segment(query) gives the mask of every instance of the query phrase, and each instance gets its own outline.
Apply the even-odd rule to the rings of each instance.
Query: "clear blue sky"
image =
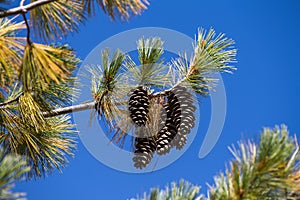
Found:
[[[191,146],[183,156],[171,165],[161,170],[145,174],[132,174],[116,171],[102,164],[89,154],[79,140],[78,148],[75,158],[70,160],[70,164],[64,169],[62,174],[56,172],[44,179],[20,183],[16,186],[15,191],[23,191],[27,192],[29,200],[100,199],[126,199],[135,196],[156,186],[163,186],[172,181],[177,181],[183,178],[193,183],[204,186],[201,192],[206,193],[205,183],[212,183],[212,179],[220,170],[224,170],[225,162],[232,158],[227,147],[242,138],[258,138],[262,127],[267,126],[272,127],[276,124],[286,124],[292,133],[300,133],[299,115],[300,111],[300,83],[299,79],[300,69],[300,38],[300,2],[295,0],[286,1],[282,0],[268,1],[245,1],[237,0],[195,1],[153,0],[148,10],[140,16],[134,17],[127,23],[113,22],[101,12],[81,26],[80,32],[69,36],[66,41],[77,51],[80,58],[84,59],[95,46],[109,37],[126,30],[147,26],[169,28],[183,33],[193,38],[199,27],[207,28],[212,27],[218,32],[223,32],[235,40],[238,51],[236,67],[239,69],[232,75],[223,75],[227,97],[227,114],[224,128],[221,136],[217,144],[207,157],[203,159],[198,159],[198,152],[203,140],[209,118],[206,114],[210,108],[209,100],[204,99],[201,108],[204,114],[196,137]],[[87,120],[85,117],[80,120]]]

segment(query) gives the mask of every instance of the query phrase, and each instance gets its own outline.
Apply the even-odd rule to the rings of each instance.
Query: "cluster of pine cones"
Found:
[[[129,103],[128,101],[130,116],[138,131],[135,138],[134,147],[135,147],[133,160],[134,162],[134,166],[141,169],[149,164],[155,152],[159,155],[167,154],[174,146],[177,149],[182,149],[187,140],[186,135],[190,133],[195,124],[195,118],[194,113],[196,108],[193,104],[192,94],[188,91],[186,87],[178,85],[166,93],[165,98],[160,115],[159,123],[160,127],[157,133],[152,133],[148,134],[144,133],[142,127],[148,123],[148,118],[150,103],[148,90],[142,86],[139,86],[132,91],[129,95]]]

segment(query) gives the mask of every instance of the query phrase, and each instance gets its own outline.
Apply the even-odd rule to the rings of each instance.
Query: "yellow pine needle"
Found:
[[[24,54],[23,63],[23,71],[22,69],[23,76],[23,80],[25,87],[25,89],[30,90],[36,83],[43,84],[49,84],[52,80],[57,84],[64,82],[68,79],[71,74],[73,69],[76,67],[74,64],[66,62],[64,59],[73,60],[71,59],[75,57],[71,50],[58,48],[41,44],[35,44],[35,43],[26,46]]]
[[[34,126],[36,131],[42,131],[47,130],[48,125],[47,124],[38,105],[38,104],[33,98],[30,93],[25,93],[20,97],[19,102],[19,109],[22,115],[23,119],[23,123],[28,123]]]
[[[5,85],[5,82],[9,83],[15,79],[18,73],[20,66],[21,61],[20,58],[20,52],[23,48],[23,44],[21,42],[23,38],[15,37],[14,35],[16,31],[26,28],[23,22],[17,23],[13,23],[12,21],[13,19],[7,20],[9,19],[0,19],[0,73],[1,71],[0,81],[1,85]]]

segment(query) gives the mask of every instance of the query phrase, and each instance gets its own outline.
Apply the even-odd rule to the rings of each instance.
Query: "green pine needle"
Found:
[[[234,160],[230,162],[230,168],[226,170],[225,174],[221,173],[220,175],[215,177],[215,185],[210,187],[210,199],[260,199],[264,199],[267,197],[271,199],[298,199],[300,194],[299,191],[299,173],[300,169],[298,164],[299,162],[299,147],[297,142],[288,136],[288,131],[285,126],[281,126],[281,128],[277,127],[273,129],[265,128],[262,132],[259,145],[258,145],[251,141],[238,143],[239,150],[235,149],[235,147],[230,148],[230,150],[234,156]]]
[[[203,196],[199,196],[198,194],[200,189],[200,187],[192,185],[192,184],[186,181],[182,180],[178,183],[180,184],[175,183],[175,182],[171,184],[171,187],[167,186],[166,187],[165,189],[160,189],[158,188],[152,189],[149,195],[145,194],[141,197],[133,198],[131,200],[181,200],[199,200],[203,199]]]
[[[124,74],[123,78],[128,79],[128,81],[134,88],[138,85],[154,86],[159,87],[163,86],[169,83],[169,78],[166,74],[167,66],[163,64],[163,60],[160,59],[164,51],[162,47],[163,43],[160,38],[155,37],[151,38],[146,39],[142,38],[138,41],[137,51],[138,49],[138,57],[141,65],[136,64],[128,55],[125,63],[125,67],[128,73]]]
[[[208,72],[227,72],[229,73],[236,69],[229,64],[235,61],[236,50],[233,46],[235,42],[233,40],[225,37],[225,34],[216,35],[215,31],[211,27],[208,32],[204,31],[204,29],[200,29],[198,32],[198,37],[194,49],[194,56],[191,61],[191,68],[195,68],[196,71],[197,69],[201,75]]]
[[[163,44],[162,40],[160,38],[156,37],[152,38],[150,38],[146,39],[142,38],[138,40],[137,44],[139,45],[137,47],[138,51],[138,55],[141,66],[142,65],[152,64],[158,62],[160,58],[164,52],[163,47],[162,49]]]
[[[299,145],[296,136],[294,138],[290,137],[286,126],[282,125],[281,127],[269,128],[264,128],[261,135],[258,145],[252,141],[242,141],[238,143],[238,148],[233,146],[229,148],[235,159],[229,162],[229,168],[226,169],[225,173],[221,173],[214,178],[214,185],[209,186],[207,197],[199,194],[199,187],[194,186],[182,180],[179,185],[173,183],[172,188],[166,187],[165,191],[158,188],[152,189],[149,195],[145,194],[141,197],[135,198],[138,200],[168,200],[172,199],[181,200],[193,199],[210,200],[251,200],[266,199],[283,200],[281,199],[298,200],[300,197],[300,168]]]
[[[117,83],[120,78],[120,70],[122,70],[122,67],[125,56],[120,50],[116,50],[110,60],[109,49],[103,50],[101,55],[102,59],[102,65],[98,66],[87,66],[88,70],[92,76],[92,92],[94,99],[98,102],[96,109],[101,116],[105,116],[107,122],[111,125],[113,124],[115,119],[121,116],[121,112],[117,106],[120,101],[124,96],[122,88],[117,85]]]
[[[236,53],[236,49],[234,47],[234,42],[232,39],[226,38],[224,34],[216,35],[215,31],[211,28],[207,33],[203,29],[199,29],[197,39],[194,45],[194,52],[190,60],[186,54],[186,53],[181,54],[179,58],[171,61],[177,71],[180,72],[182,78],[177,81],[181,81],[183,79],[188,82],[195,92],[203,95],[207,95],[214,88],[216,80],[211,76],[215,73],[220,72],[232,73],[235,69],[231,64],[235,62]]]
[[[24,199],[24,198],[26,194],[24,193],[14,193],[10,190],[13,188],[15,182],[20,180],[20,179],[24,178],[24,174],[28,172],[31,168],[26,165],[26,160],[21,157],[21,156],[14,154],[6,154],[3,148],[1,146],[0,151],[0,199],[5,200],[19,200]]]

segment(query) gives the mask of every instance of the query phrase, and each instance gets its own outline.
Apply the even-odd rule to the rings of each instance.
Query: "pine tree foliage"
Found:
[[[50,172],[55,168],[61,169],[67,163],[66,154],[71,156],[75,145],[74,137],[75,133],[67,116],[45,117],[44,113],[67,105],[71,102],[73,85],[75,80],[72,76],[78,61],[72,49],[63,45],[48,45],[32,42],[28,33],[27,41],[11,43],[10,49],[14,50],[13,55],[20,53],[18,49],[22,49],[24,43],[23,57],[19,62],[19,66],[15,66],[16,70],[15,79],[20,81],[15,85],[10,85],[1,89],[1,98],[3,103],[0,104],[1,124],[1,142],[8,153],[18,153],[26,157],[32,169],[27,177],[40,177]],[[129,123],[130,113],[128,109],[129,91],[141,86],[146,88],[146,97],[151,103],[162,97],[167,99],[167,92],[180,83],[184,82],[182,74],[177,77],[170,75],[170,65],[165,65],[162,58],[163,52],[163,42],[158,38],[143,38],[138,41],[138,55],[139,65],[137,65],[129,55],[125,55],[120,51],[116,51],[110,59],[108,50],[102,52],[102,65],[95,69],[91,69],[93,76],[93,93],[96,104],[95,108],[98,114],[104,118],[115,132],[115,138],[122,140],[130,130],[137,136],[135,128]],[[157,124],[156,119],[150,119],[144,116],[141,124],[148,124],[143,131],[151,133],[155,142],[155,151],[153,145],[148,150],[155,153],[157,147],[157,136],[159,129],[154,130],[150,126],[151,122]],[[7,20],[5,27],[10,25],[9,33],[14,35],[14,31],[23,28],[22,24],[14,24]],[[177,136],[177,140],[181,142],[181,149],[186,141],[185,136]],[[136,153],[145,148],[137,142],[135,148]],[[172,146],[171,140],[175,138],[176,134],[167,139]],[[9,80],[10,74],[5,72],[5,80]],[[142,111],[148,113],[148,108],[144,107]],[[153,103],[149,108],[154,107]],[[177,68],[182,67],[177,64]],[[177,79],[175,82],[169,81]],[[57,18],[52,20],[59,21]]]
[[[24,178],[24,173],[28,172],[30,169],[26,164],[26,160],[24,160],[21,156],[13,154],[5,154],[3,148],[0,148],[0,199],[5,200],[19,200],[24,199],[25,195],[25,193],[14,193],[10,190],[13,188],[14,184],[15,181]]]
[[[78,31],[78,27],[79,23],[85,19],[84,12],[84,8],[82,5],[82,0],[71,0],[73,1],[65,0],[61,0],[59,1],[55,1],[49,4],[44,5],[39,7],[35,9],[30,12],[30,21],[34,30],[35,35],[39,37],[45,41],[49,39],[55,39],[65,35],[70,32]],[[31,0],[32,3],[38,0]]]
[[[261,134],[260,141],[258,145],[251,141],[239,143],[239,150],[236,150],[235,147],[231,147],[230,150],[234,156],[234,160],[229,163],[230,168],[226,170],[225,174],[222,173],[214,178],[215,184],[210,189],[210,199],[292,199],[300,199],[299,180],[299,147],[296,139],[289,137],[287,128],[284,126],[272,128],[265,128]]]
[[[96,102],[95,108],[98,114],[108,120],[106,121],[112,125],[114,120],[118,119],[122,112],[121,108],[116,105],[119,101],[117,100],[122,99],[122,95],[124,95],[124,86],[118,84],[117,80],[121,78],[120,75],[119,70],[121,70],[122,64],[125,58],[125,56],[123,52],[119,50],[115,51],[111,59],[110,58],[109,49],[103,50],[101,55],[102,65],[92,66],[87,66],[88,70],[92,76],[92,93]],[[125,104],[121,102],[120,106],[121,105],[125,106]]]
[[[7,87],[13,83],[17,78],[19,74],[20,70],[21,60],[21,51],[23,48],[22,41],[25,38],[17,37],[15,32],[24,29],[25,27],[24,23],[22,22],[17,23],[12,20],[14,19],[0,19],[0,75],[0,84],[3,90],[7,90],[6,86]],[[3,91],[0,90],[0,96],[2,96]]]
[[[70,76],[71,76],[73,71],[76,67],[78,60],[75,56],[74,52],[66,46],[59,46],[55,47],[39,44],[35,44],[31,43],[33,44],[28,44],[25,48],[23,60],[22,65],[22,81],[24,85],[24,90],[29,91],[34,89],[37,90],[40,88],[43,90],[51,81],[55,82],[58,86],[61,83],[71,80]]]
[[[28,43],[25,49],[22,64],[19,71],[19,84],[7,87],[7,92],[2,94],[6,102],[11,100],[10,104],[3,103],[0,110],[1,122],[0,126],[3,133],[0,137],[1,144],[7,153],[16,153],[26,157],[28,163],[31,167],[31,171],[27,173],[27,178],[36,177],[40,177],[50,172],[55,168],[61,169],[67,162],[67,155],[73,155],[72,151],[76,148],[74,139],[76,134],[69,116],[60,116],[49,118],[44,118],[43,113],[58,107],[68,105],[72,98],[74,81],[72,74],[78,63],[78,59],[74,55],[73,51],[65,46],[60,46],[56,47],[32,43]]]
[[[164,86],[169,80],[169,76],[164,73],[168,65],[164,65],[163,61],[161,58],[164,52],[163,47],[163,41],[157,37],[151,38],[142,38],[138,40],[137,45],[138,57],[139,63],[137,64],[129,55],[125,61],[125,67],[128,73],[124,77],[129,84],[134,85],[143,85],[148,87],[151,86]]]
[[[128,19],[130,15],[140,14],[149,3],[145,0],[90,0],[74,1],[62,0],[45,3],[27,10],[23,9],[25,1],[21,1],[20,9],[11,9],[17,11],[12,14],[22,14],[24,22],[17,18],[0,18],[0,146],[4,149],[0,151],[0,199],[20,199],[23,194],[13,194],[10,190],[10,184],[24,175],[28,178],[37,178],[52,172],[54,168],[60,169],[68,163],[68,156],[72,156],[76,145],[75,139],[76,133],[68,115],[52,116],[47,115],[50,111],[70,105],[73,96],[73,87],[75,83],[74,72],[79,62],[73,50],[65,45],[49,44],[53,40],[58,39],[70,32],[77,31],[80,23],[84,22],[87,17],[95,12],[97,5],[113,19]],[[213,29],[207,30],[199,29],[194,46],[194,53],[190,56],[183,52],[179,58],[174,58],[170,64],[163,60],[163,42],[158,38],[139,39],[137,47],[138,61],[117,50],[110,59],[108,50],[102,52],[102,65],[90,68],[93,86],[92,91],[95,103],[95,111],[107,122],[113,133],[113,139],[123,142],[130,131],[134,137],[134,165],[138,168],[146,167],[150,163],[154,153],[167,153],[173,147],[181,149],[187,140],[187,136],[194,125],[194,101],[186,98],[190,94],[206,95],[213,91],[216,81],[213,77],[214,72],[223,72],[230,73],[235,69],[232,65],[235,61],[236,52],[233,41],[222,34],[217,35]],[[214,184],[209,188],[208,197],[198,196],[199,188],[183,182],[178,185],[173,184],[171,189],[162,190],[156,189],[142,199],[300,199],[299,147],[296,139],[289,138],[286,126],[274,129],[266,128],[262,132],[259,145],[252,141],[240,142],[237,149],[232,146],[230,149],[234,157],[225,173],[216,176]],[[133,122],[129,107],[130,91],[140,87],[145,88],[149,106],[146,120],[142,121],[142,127]],[[11,16],[9,10],[0,10],[0,16]],[[171,95],[180,87],[184,95]],[[20,37],[22,32],[26,28],[27,38]],[[31,30],[35,32],[36,42],[32,40]],[[28,4],[41,3],[37,0],[31,0]],[[189,92],[182,88],[193,88]],[[30,16],[30,26],[26,17]]]
[[[199,187],[190,185],[188,190],[181,189],[183,183],[181,180],[179,190],[174,185],[172,189],[166,188],[165,190],[153,189],[150,194],[136,199],[165,200],[170,199],[179,200],[184,199],[231,200],[237,199],[242,200],[248,200],[269,199],[280,200],[284,199],[295,200],[300,199],[300,183],[299,178],[300,170],[299,163],[300,159],[299,154],[299,145],[296,137],[290,137],[286,126],[282,125],[281,127],[269,128],[264,128],[262,132],[258,144],[251,140],[238,142],[238,147],[231,146],[229,148],[234,158],[229,163],[229,168],[227,168],[225,173],[221,173],[214,177],[214,184],[208,187],[207,197],[199,193]],[[180,191],[190,191],[192,195],[189,197],[185,196],[186,192],[177,192]]]
[[[194,91],[202,95],[207,95],[209,91],[213,90],[216,80],[211,75],[217,72],[221,72],[232,73],[235,69],[231,64],[235,62],[236,51],[237,51],[234,47],[234,42],[232,39],[228,38],[222,33],[217,35],[215,31],[211,28],[207,31],[199,28],[197,38],[194,45],[194,52],[192,56],[188,60],[188,56],[186,53],[182,53],[180,57],[172,61],[173,66],[179,71],[182,78],[192,87]]]
[[[51,173],[54,168],[60,169],[68,163],[66,154],[69,155],[73,155],[73,151],[75,147],[75,140],[76,133],[73,129],[73,126],[70,122],[70,117],[66,116],[62,116],[50,118],[46,118],[38,119],[34,118],[29,120],[33,122],[35,121],[40,121],[44,124],[38,124],[30,123],[23,118],[15,114],[13,109],[1,109],[0,113],[2,122],[1,124],[3,132],[0,137],[1,146],[5,149],[5,153],[12,153],[21,155],[26,159],[29,166],[31,166],[31,170],[27,174],[27,178],[36,177],[40,177],[48,173]],[[31,110],[27,112],[34,112]]]
[[[90,14],[91,14],[95,13],[96,5],[99,5],[105,13],[107,13],[114,21],[116,18],[127,19],[131,16],[129,15],[135,15],[140,14],[143,10],[147,9],[147,5],[150,3],[146,0],[84,0],[83,2],[85,10]]]
[[[117,18],[124,19],[128,19],[131,15],[135,15],[139,14],[146,9],[149,2],[145,0],[104,0],[106,1],[98,0],[75,0],[71,1],[67,0],[59,0],[39,7],[35,9],[30,12],[30,21],[34,30],[35,35],[42,39],[44,41],[46,41],[60,38],[70,32],[78,32],[78,25],[86,20],[87,16],[95,13],[96,5],[97,5],[114,20]],[[32,0],[29,2],[33,3],[38,0]]]
[[[171,185],[171,187],[168,186],[164,189],[155,188],[151,190],[150,194],[148,196],[146,193],[141,197],[133,198],[130,200],[199,200],[203,199],[203,196],[198,195],[200,188],[199,186],[195,186],[188,182],[183,180],[181,180],[178,184],[174,182]]]
[[[57,109],[69,106],[74,96],[73,86],[77,83],[74,75],[79,61],[73,49],[65,45],[51,43],[70,32],[77,31],[80,24],[99,6],[113,19],[128,19],[130,15],[140,14],[149,3],[145,0],[100,0],[72,1],[65,0],[57,1],[46,1],[33,0],[20,2],[20,7],[0,12],[0,16],[9,16],[20,13],[24,21],[19,18],[1,19],[0,24],[0,113],[0,128],[1,132],[0,141],[6,153],[17,153],[24,157],[31,167],[31,171],[27,173],[27,178],[37,178],[52,172],[54,168],[60,169],[68,163],[68,156],[73,155],[76,134],[69,116],[58,114]],[[212,29],[207,34],[200,29],[194,55],[189,62],[181,58],[175,59],[172,63],[168,63],[162,58],[163,52],[163,41],[159,38],[141,38],[137,43],[138,58],[134,59],[120,51],[115,51],[111,57],[108,50],[104,50],[101,56],[102,62],[100,66],[89,67],[92,75],[92,90],[95,111],[109,126],[113,133],[113,139],[123,142],[128,134],[132,132],[134,145],[133,152],[156,152],[158,144],[158,134],[163,127],[160,121],[163,115],[162,108],[168,101],[168,95],[176,86],[181,85],[188,88],[190,83],[196,93],[205,94],[197,88],[206,88],[205,92],[211,89],[206,86],[212,73],[223,71],[227,72],[234,69],[228,65],[234,60],[235,53],[232,40],[226,38],[222,35],[216,36]],[[167,139],[168,146],[180,149],[186,142],[186,136],[193,126],[193,108],[190,112],[184,111],[184,102],[179,110],[172,110],[167,129],[170,133],[172,122],[177,123],[176,133]],[[147,92],[142,95],[145,102],[136,99],[130,103],[134,96],[129,93],[141,87]],[[149,145],[144,140],[135,138],[144,136],[150,140]],[[178,126],[179,121],[186,127],[185,134],[183,128]],[[18,37],[26,32],[26,38]],[[137,116],[143,120],[132,120]],[[147,164],[153,158],[148,156]],[[170,140],[179,141],[177,145]],[[22,32],[18,31],[27,28]]]

